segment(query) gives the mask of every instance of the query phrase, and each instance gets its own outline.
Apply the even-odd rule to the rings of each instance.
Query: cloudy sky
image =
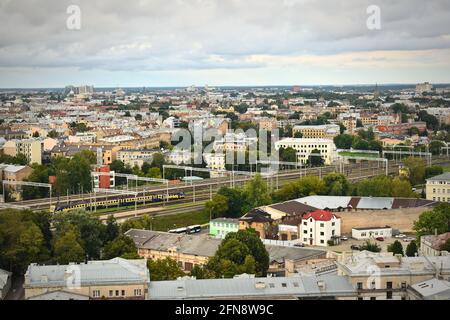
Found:
[[[219,85],[276,85],[411,83],[427,81],[438,83],[450,83],[450,1],[444,0],[165,0],[0,0],[0,87],[60,87],[70,84],[92,84],[96,86],[156,86]],[[376,4],[381,10],[381,30],[370,30],[367,26],[367,7]],[[77,5],[81,11],[81,27],[78,31],[67,28],[67,7]]]

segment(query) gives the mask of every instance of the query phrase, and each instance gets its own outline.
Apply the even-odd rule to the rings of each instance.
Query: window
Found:
[[[370,300],[376,300],[376,297],[370,297]]]
[[[324,236],[324,232],[320,232],[320,236]]]
[[[122,290],[121,293],[122,296],[125,296],[125,290]]]
[[[386,293],[386,299],[390,300],[391,298],[392,300],[393,295],[392,291],[390,291]]]
[[[142,290],[140,289],[134,289],[134,296],[141,296],[142,294]]]
[[[332,226],[335,226],[335,222],[332,222]]]
[[[282,287],[285,288],[287,287],[287,283],[282,283]]]
[[[113,290],[109,290],[109,296],[112,297],[113,295]]]
[[[357,300],[363,300],[363,297],[358,297]]]
[[[92,294],[94,298],[96,298],[100,297],[100,290],[93,290],[93,293]]]
[[[324,223],[321,223],[320,226],[322,229],[324,227]]]
[[[116,296],[119,296],[119,290],[116,290],[115,293]]]
[[[401,284],[401,288],[404,289],[408,288],[407,287],[407,283],[406,282],[402,282]]]
[[[324,240],[320,240],[320,243],[323,244],[324,244]]]
[[[362,282],[358,282],[357,284],[357,288],[358,290],[362,290],[363,288],[363,283]]]
[[[386,285],[387,289],[392,289],[393,285],[392,282],[387,282]]]

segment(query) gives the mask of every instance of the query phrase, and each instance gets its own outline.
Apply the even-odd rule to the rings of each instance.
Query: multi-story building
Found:
[[[239,230],[239,220],[237,219],[225,218],[216,218],[218,219],[211,220],[209,226],[209,233],[210,235],[218,237],[223,238],[229,233],[236,232]]]
[[[187,164],[191,164],[192,162],[192,152],[189,150],[173,150],[165,155],[165,158],[167,162],[172,163],[176,165]]]
[[[379,125],[375,128],[381,133],[385,133],[397,135],[407,134],[409,130],[415,127],[416,128],[421,132],[425,132],[427,128],[425,122],[414,122],[410,123],[404,123],[385,125]]]
[[[5,155],[16,156],[19,154],[24,154],[30,164],[36,163],[37,164],[42,164],[42,142],[38,139],[25,139],[23,140],[11,140],[6,142],[3,147],[3,151]]]
[[[96,261],[90,261],[86,263],[79,264],[59,265],[43,265],[31,264],[26,271],[24,285],[25,295],[25,299],[46,299],[46,295],[49,299],[56,293],[63,293],[67,296],[84,297],[88,299],[108,299],[119,300],[124,299],[143,300],[148,298],[148,286],[150,281],[150,277],[147,265],[146,260],[142,259],[136,260],[128,260],[120,258],[115,258],[110,260]]]
[[[281,148],[292,148],[297,151],[298,161],[303,164],[306,164],[310,158],[313,151],[318,150],[323,158],[326,165],[332,164],[335,160],[337,156],[337,150],[333,140],[329,139],[309,139],[287,138],[276,142],[274,147],[278,150]]]
[[[345,253],[340,257],[336,263],[338,267],[338,275],[342,275],[347,276],[358,293],[358,300],[406,300],[408,297],[407,288],[418,283],[438,277],[448,281],[450,278],[450,256],[431,257],[402,257],[400,254],[395,256],[391,253],[376,253],[365,251],[357,253],[353,252],[351,254]]]
[[[135,166],[142,167],[142,166],[144,162],[149,162],[149,164],[152,160],[153,154],[154,154],[160,151],[153,150],[141,149],[124,149],[117,152],[117,160],[123,161],[122,162],[126,165],[128,165],[133,168]]]
[[[207,153],[203,154],[204,159],[207,165],[207,168],[215,170],[225,170],[226,158],[225,154],[221,153]]]
[[[327,246],[329,241],[338,242],[341,234],[341,221],[340,217],[328,211],[318,210],[308,213],[303,216],[300,231],[300,239],[302,243],[306,245],[323,246]]]
[[[450,202],[450,172],[449,172],[430,178],[426,180],[426,199],[435,201],[446,202]]]
[[[429,256],[440,256],[443,250],[441,249],[444,244],[448,241],[450,240],[450,232],[449,232],[439,235],[430,235],[422,236],[420,239],[420,252],[419,250],[420,255]]]
[[[312,138],[316,139],[320,138],[327,139],[332,139],[340,134],[340,129],[339,125],[328,124],[324,125],[316,125],[294,126],[293,129],[293,135],[299,132],[301,133],[303,138]]]
[[[213,148],[217,152],[246,152],[249,148],[253,146],[256,150],[258,139],[257,137],[249,137],[244,133],[235,133],[229,132],[221,139],[215,140]]]
[[[419,94],[427,93],[432,91],[433,89],[433,85],[428,82],[424,82],[426,83],[421,83],[416,85],[416,93]]]

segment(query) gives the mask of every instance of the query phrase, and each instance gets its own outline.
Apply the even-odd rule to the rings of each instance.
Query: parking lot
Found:
[[[330,250],[338,252],[348,251],[352,251],[351,247],[352,245],[359,246],[363,245],[367,240],[357,240],[350,237],[349,238],[349,239],[345,241],[342,240],[340,244],[332,247],[329,247],[329,251]],[[400,241],[403,247],[404,252],[405,251],[407,246],[410,242],[409,240],[408,242],[404,241],[405,238],[397,238],[393,237],[391,238],[384,238],[384,241],[379,241],[374,239],[370,239],[371,242],[376,244],[381,247],[382,251],[383,252],[387,252],[387,247],[391,244],[398,240]],[[414,235],[406,235],[406,239],[407,238],[414,237]]]

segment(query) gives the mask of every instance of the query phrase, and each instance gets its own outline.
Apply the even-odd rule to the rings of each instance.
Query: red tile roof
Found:
[[[328,211],[322,210],[318,210],[306,214],[306,215],[302,218],[306,220],[307,219],[312,218],[317,221],[329,221],[334,217],[338,219],[339,217],[336,215]]]

